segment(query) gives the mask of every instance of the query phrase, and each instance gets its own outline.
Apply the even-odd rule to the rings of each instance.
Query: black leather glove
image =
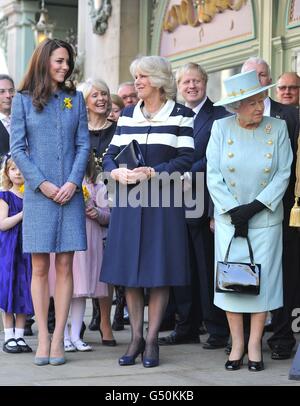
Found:
[[[235,225],[235,230],[234,237],[241,237],[246,238],[248,235],[248,222],[238,225]]]
[[[231,221],[234,226],[246,223],[256,214],[262,210],[267,207],[264,204],[257,200],[254,200],[254,201],[248,204],[241,205],[236,207],[229,211],[229,213],[231,217]]]

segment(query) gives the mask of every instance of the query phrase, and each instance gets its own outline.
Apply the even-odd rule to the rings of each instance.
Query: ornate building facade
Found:
[[[282,71],[297,70],[300,74],[300,0],[113,0],[19,0],[0,0],[0,48],[8,70],[18,83],[24,72],[35,45],[34,28],[39,21],[43,4],[48,11],[49,24],[53,25],[53,36],[71,41],[76,48],[77,54],[76,76],[78,80],[89,77],[101,77],[108,83],[112,91],[116,91],[118,83],[130,79],[129,64],[137,55],[157,54],[165,56],[170,59],[175,69],[190,60],[199,63],[211,74],[209,93],[214,100],[220,96],[221,86],[216,86],[217,82],[221,83],[223,77],[238,71],[244,60],[251,56],[259,56],[269,61],[274,82]]]

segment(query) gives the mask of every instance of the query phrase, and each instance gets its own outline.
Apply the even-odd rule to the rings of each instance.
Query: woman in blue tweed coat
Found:
[[[23,252],[32,253],[32,296],[39,329],[39,342],[35,360],[36,365],[58,365],[65,362],[62,343],[63,335],[73,289],[72,266],[74,251],[86,250],[85,211],[81,187],[89,152],[89,137],[85,104],[82,94],[75,91],[73,85],[67,86],[65,82],[72,72],[74,64],[72,47],[64,41],[47,39],[37,47],[31,59],[28,71],[14,100],[12,111],[11,151],[13,158],[24,175],[25,184],[23,234]],[[56,283],[55,294],[56,324],[51,344],[48,336],[47,319],[49,300],[48,273],[49,272],[49,252],[56,252]]]
[[[120,194],[127,186],[128,198],[134,194],[136,188],[141,188],[139,200],[148,204],[128,204],[126,208],[119,204],[113,208],[102,270],[101,279],[106,282],[126,287],[126,296],[132,332],[132,340],[125,355],[119,359],[119,365],[132,365],[139,354],[144,352],[143,365],[148,368],[159,364],[157,339],[159,328],[168,302],[169,286],[188,285],[188,254],[187,233],[183,205],[176,206],[174,202],[175,192],[169,177],[176,177],[180,195],[182,195],[182,186],[179,175],[191,168],[194,158],[193,121],[193,111],[172,101],[176,93],[176,87],[169,62],[165,59],[157,56],[149,56],[134,61],[130,69],[135,81],[135,85],[140,101],[136,106],[126,107],[119,120],[116,133],[104,158],[104,170],[111,172],[112,178],[118,181]],[[119,152],[134,139],[138,141],[147,166],[133,169],[119,168],[114,159]],[[148,333],[145,344],[143,337],[143,325],[144,303],[143,291],[145,287],[150,288]],[[157,179],[163,172],[165,179],[158,191],[156,205],[149,201],[154,187],[158,185]],[[170,202],[168,206],[163,207],[161,198],[170,185]]]

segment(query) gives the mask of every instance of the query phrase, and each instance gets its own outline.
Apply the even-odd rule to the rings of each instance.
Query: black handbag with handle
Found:
[[[228,259],[231,245],[234,237],[232,237],[227,250],[224,261],[217,261],[216,282],[216,292],[223,293],[235,293],[253,295],[259,295],[260,291],[260,280],[261,264],[255,264],[252,247],[249,238],[247,237],[248,248],[249,248],[250,263],[229,262]]]
[[[121,165],[126,165],[128,170],[129,169],[134,169],[140,166],[145,166],[145,162],[138,142],[136,140],[132,140],[128,145],[124,147],[120,153],[114,158],[115,162],[120,166]]]

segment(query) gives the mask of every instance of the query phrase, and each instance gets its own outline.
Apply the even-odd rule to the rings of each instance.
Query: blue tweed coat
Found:
[[[177,206],[173,203],[174,190],[170,188],[170,204],[164,208],[160,200],[165,186],[161,186],[157,206],[154,201],[147,207],[129,205],[125,207],[118,203],[112,210],[111,218],[101,274],[101,280],[105,282],[123,286],[136,287],[179,286],[189,284],[189,259],[187,230],[183,205]],[[192,110],[169,99],[163,108],[155,116],[151,122],[147,121],[141,111],[141,101],[134,107],[126,107],[119,120],[115,135],[112,140],[108,151],[103,160],[104,170],[108,172],[116,168],[115,156],[133,139],[139,142],[146,165],[153,167],[156,173],[173,174],[177,172],[183,173],[190,170],[194,161],[193,116]],[[153,191],[152,184],[148,194],[141,192],[140,199],[147,201]],[[128,195],[133,192],[134,186],[128,186]],[[144,183],[145,188],[151,186]]]
[[[86,250],[85,213],[85,209],[81,186],[85,172],[90,146],[85,103],[82,94],[78,92],[71,95],[63,91],[57,91],[49,100],[42,112],[37,112],[29,95],[19,93],[14,97],[12,109],[11,132],[11,138],[10,142],[12,157],[24,175],[25,185],[23,227],[23,251],[31,253],[67,252],[81,250]],[[46,180],[51,182],[59,187],[68,181],[78,185],[77,191],[69,203],[62,206],[49,199],[39,191],[39,185]],[[64,97],[72,97],[72,109],[64,108]]]

